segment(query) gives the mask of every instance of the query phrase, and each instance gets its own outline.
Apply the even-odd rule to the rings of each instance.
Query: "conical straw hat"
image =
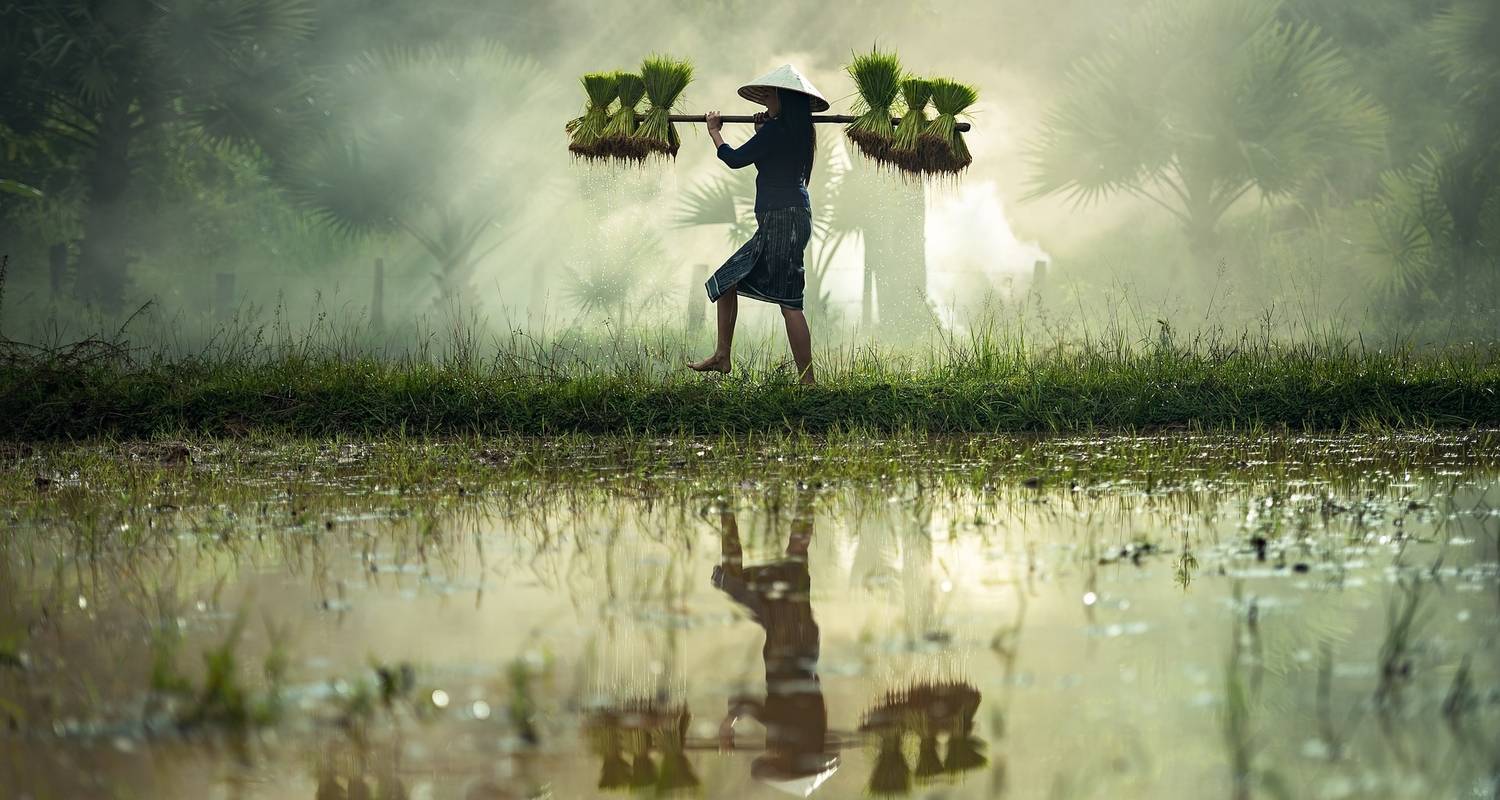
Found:
[[[810,98],[809,104],[812,112],[817,113],[827,111],[830,105],[812,83],[795,68],[789,64],[785,64],[739,88],[738,92],[741,97],[767,106],[767,93],[773,89],[784,89],[805,94]]]

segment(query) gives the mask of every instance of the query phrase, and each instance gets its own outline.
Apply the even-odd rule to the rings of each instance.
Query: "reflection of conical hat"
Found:
[[[795,68],[789,64],[785,64],[739,88],[738,93],[744,98],[767,106],[767,93],[773,89],[784,89],[808,95],[811,112],[817,113],[827,111],[830,105],[812,83]]]

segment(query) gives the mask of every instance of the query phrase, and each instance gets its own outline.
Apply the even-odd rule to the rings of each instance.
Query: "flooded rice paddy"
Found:
[[[268,445],[175,442],[8,450],[0,554],[0,796],[22,798],[565,798],[602,796],[1044,798],[1495,798],[1500,788],[1500,437],[1473,435],[1195,436],[764,443],[531,441]]]

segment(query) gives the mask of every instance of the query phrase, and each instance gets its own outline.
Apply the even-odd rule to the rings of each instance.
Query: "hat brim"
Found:
[[[829,102],[819,96],[789,88],[764,85],[747,85],[739,88],[738,93],[743,98],[765,106],[769,106],[769,94],[778,89],[795,92],[808,96],[810,110],[814,113],[821,113],[827,111],[830,107]]]

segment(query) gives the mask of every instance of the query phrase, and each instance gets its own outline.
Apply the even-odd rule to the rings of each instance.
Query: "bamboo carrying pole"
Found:
[[[858,118],[850,115],[811,115],[811,121],[816,124],[848,124],[853,122]],[[706,115],[670,115],[669,120],[674,123],[706,123]],[[750,115],[721,115],[721,120],[725,123],[752,123],[756,121],[755,117]],[[969,132],[971,128],[970,123],[960,122],[955,125],[955,129],[960,132]],[[892,126],[898,125],[901,118],[892,118]]]

